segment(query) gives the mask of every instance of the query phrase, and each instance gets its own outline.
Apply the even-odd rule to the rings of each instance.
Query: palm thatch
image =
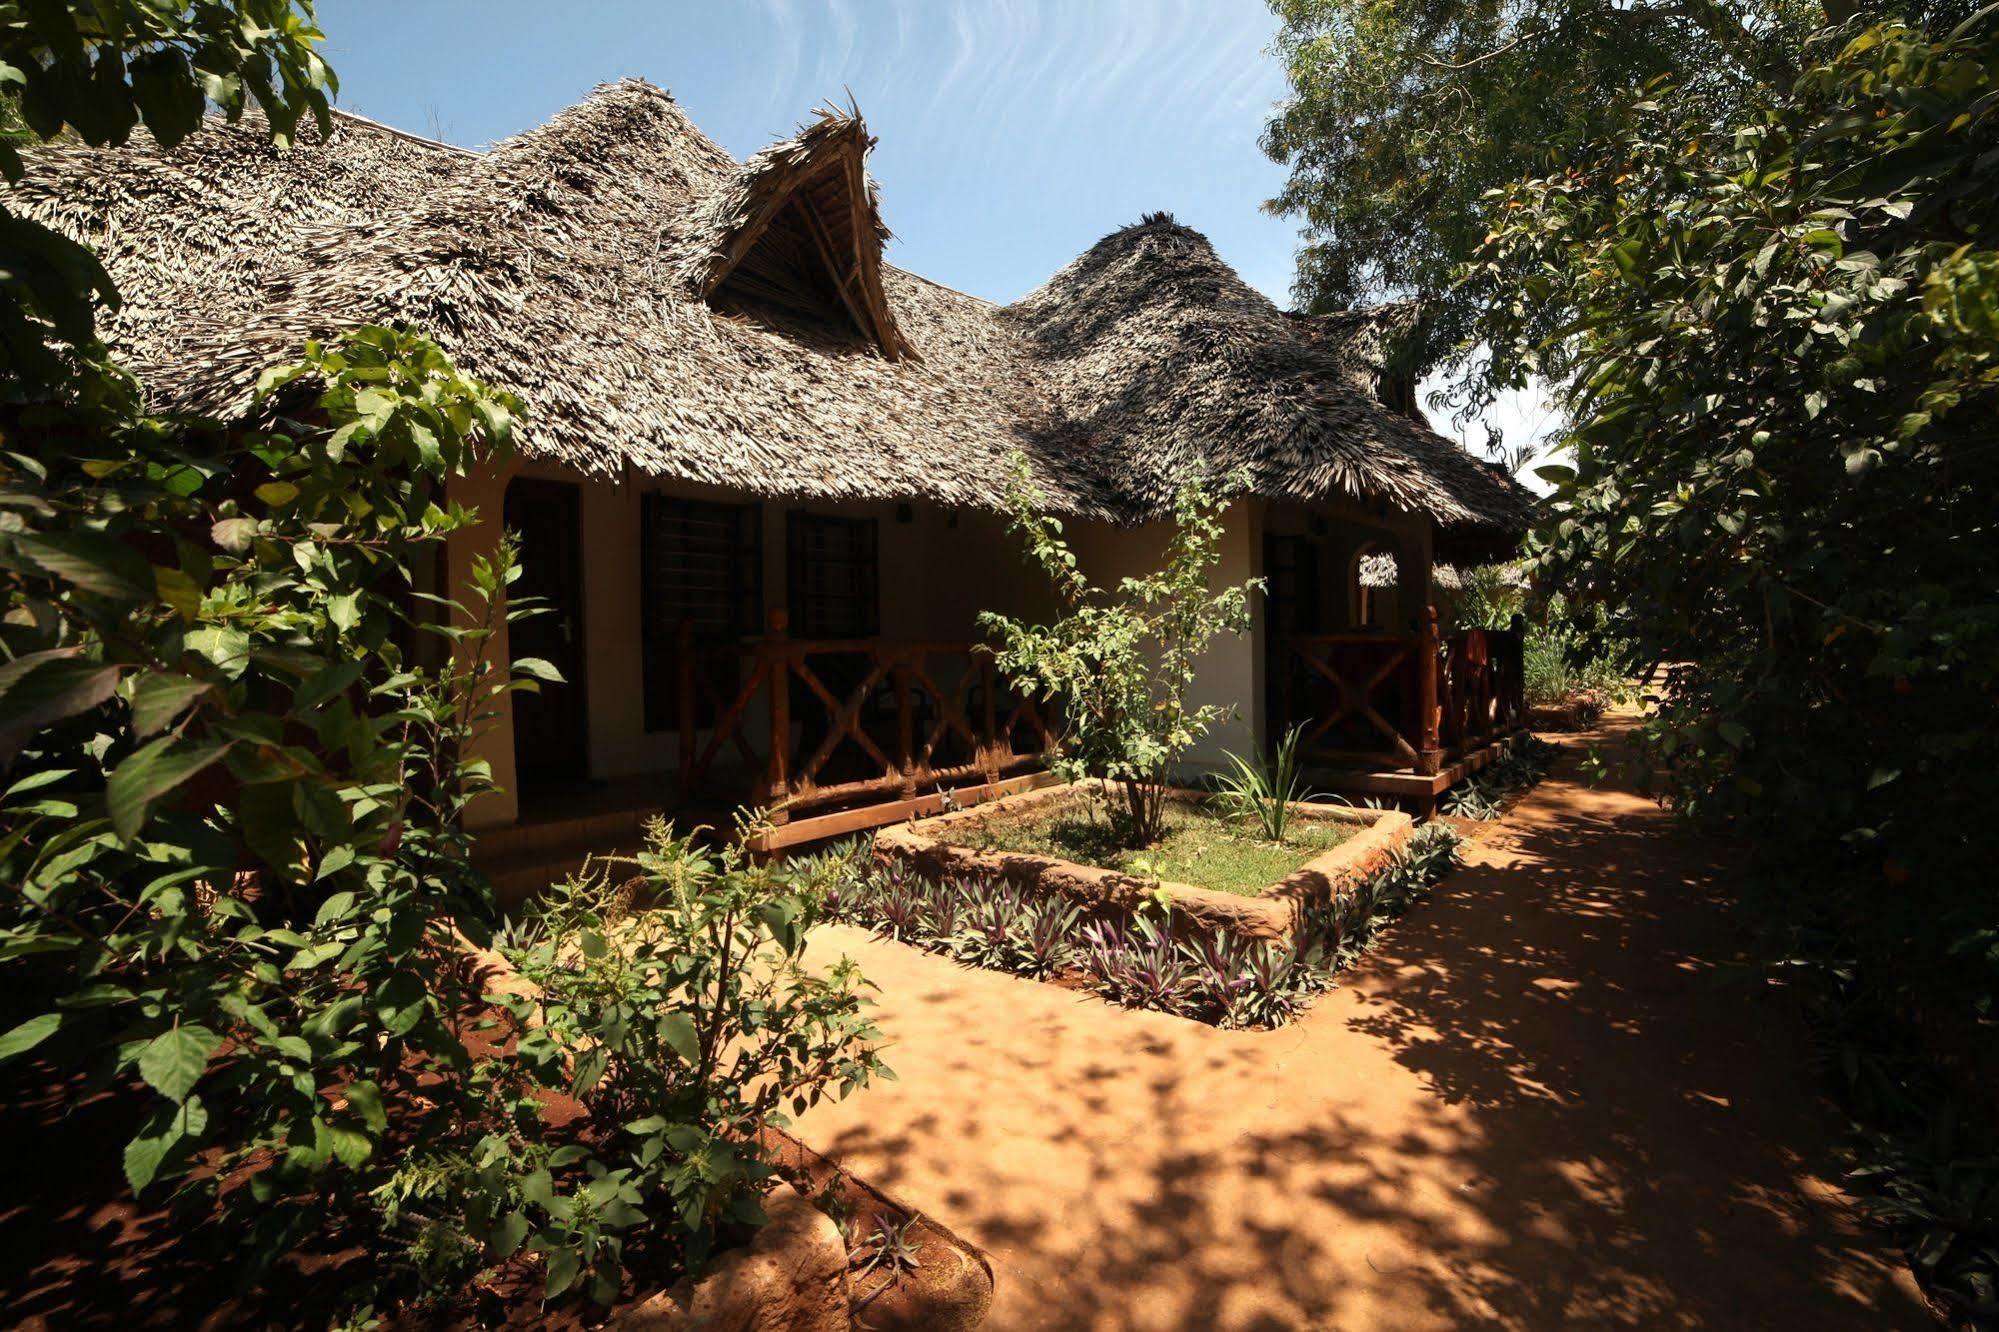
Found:
[[[1522,488],[1413,419],[1387,408],[1355,383],[1354,372],[1316,336],[1305,333],[1223,263],[1205,238],[1166,215],[1153,215],[1104,239],[1007,313],[1028,333],[1063,414],[1091,451],[1107,455],[1141,509],[1157,510],[1169,500],[1174,479],[1197,467],[1221,475],[1244,470],[1255,494],[1308,502],[1331,495],[1375,499],[1428,515],[1460,546],[1524,528],[1527,506]]]
[[[872,141],[857,113],[826,110],[796,135],[739,164],[704,136],[665,91],[633,79],[604,86],[544,125],[474,155],[342,114],[331,136],[276,153],[253,127],[216,123],[170,152],[140,140],[120,151],[60,145],[38,151],[8,203],[94,245],[129,299],[109,330],[160,408],[228,415],[244,411],[261,368],[294,357],[302,342],[363,322],[403,322],[432,334],[463,368],[522,394],[533,410],[519,437],[523,450],[597,475],[636,472],[782,497],[913,499],[987,508],[1005,504],[1007,454],[1024,451],[1047,503],[1074,514],[1127,521],[1157,516],[1188,469],[1247,470],[1257,494],[1309,502],[1338,494],[1415,509],[1468,540],[1504,545],[1526,523],[1525,493],[1420,424],[1374,401],[1329,339],[1308,335],[1240,281],[1199,235],[1160,216],[1107,238],[1017,306],[1001,308],[906,273],[881,260],[887,232],[862,161]]]
[[[899,333],[881,281],[881,251],[891,234],[880,220],[878,194],[864,172],[864,157],[874,144],[856,110],[847,115],[827,107],[796,136],[760,150],[702,207],[694,244],[682,265],[694,296],[708,300],[731,285],[754,305],[767,303],[808,315],[833,305],[845,308],[855,323],[892,360],[912,353]]]

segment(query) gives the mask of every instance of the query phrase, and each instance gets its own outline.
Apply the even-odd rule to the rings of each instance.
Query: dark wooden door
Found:
[[[589,768],[580,535],[580,492],[574,484],[518,477],[508,485],[504,505],[504,525],[519,536],[522,574],[510,591],[514,598],[537,598],[545,610],[510,625],[509,638],[513,658],[539,657],[553,664],[563,677],[563,684],[543,683],[538,691],[512,694],[517,789],[524,795],[549,792],[587,780]]]

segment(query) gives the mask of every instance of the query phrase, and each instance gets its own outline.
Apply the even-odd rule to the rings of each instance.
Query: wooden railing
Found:
[[[777,824],[807,810],[882,800],[911,801],[924,792],[978,780],[992,781],[1042,765],[1056,738],[1050,720],[1031,698],[1009,691],[997,675],[990,650],[981,644],[949,641],[803,640],[789,636],[786,612],[774,610],[763,638],[703,649],[684,625],[679,637],[679,771],[685,799],[724,794],[764,806]],[[724,754],[741,757],[748,788],[731,791],[715,779]]]
[[[1466,631],[1440,638],[1435,607],[1426,607],[1416,634],[1365,631],[1287,636],[1290,657],[1275,666],[1271,684],[1279,693],[1278,717],[1304,727],[1301,747],[1313,761],[1348,766],[1410,768],[1421,774],[1434,774],[1452,758],[1518,728],[1524,719],[1523,620],[1517,616],[1507,630]]]

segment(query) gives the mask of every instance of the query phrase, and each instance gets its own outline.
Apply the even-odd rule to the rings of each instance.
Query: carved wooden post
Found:
[[[1437,773],[1441,767],[1440,725],[1441,715],[1438,694],[1438,679],[1440,650],[1437,611],[1433,605],[1425,605],[1420,615],[1417,639],[1418,705],[1420,731],[1416,768],[1418,773],[1429,775]]]
[[[693,772],[697,755],[694,642],[694,632],[691,620],[683,617],[677,628],[676,641],[678,688],[678,766],[682,799],[692,796]]]
[[[790,661],[791,646],[788,634],[788,610],[772,607],[768,612],[765,639],[759,647],[759,657],[769,692],[770,739],[767,767],[766,802],[772,823],[787,823],[790,814],[780,804],[790,796],[788,775],[790,735],[789,697],[791,676]]]
[[[911,667],[907,651],[896,651],[893,659],[892,674],[897,706],[897,745],[896,760],[901,779],[901,792],[904,799],[913,798],[916,793],[914,742],[914,724],[911,691]]]

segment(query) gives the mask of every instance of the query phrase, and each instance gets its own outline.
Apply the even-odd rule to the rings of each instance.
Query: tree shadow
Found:
[[[1835,1169],[1838,1122],[1814,1089],[1802,1027],[1781,992],[1717,982],[1734,958],[1726,856],[1680,836],[1657,810],[1628,791],[1592,791],[1558,775],[1472,848],[1470,861],[1301,1021],[1277,1032],[1228,1034],[845,935],[839,941],[884,988],[883,1019],[900,1079],[806,1116],[805,1139],[990,1250],[999,1278],[993,1327],[1547,1326],[1560,1323],[1845,1327],[1925,1326],[1929,1321],[1895,1257],[1823,1181]]]

